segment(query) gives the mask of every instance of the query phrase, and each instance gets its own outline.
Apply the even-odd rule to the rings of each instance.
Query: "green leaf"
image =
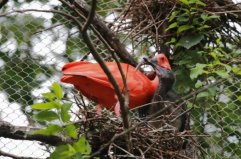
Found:
[[[60,85],[56,82],[55,81],[52,85],[52,89],[54,93],[58,99],[62,99],[63,97],[63,91]]]
[[[169,18],[168,22],[171,22],[175,17],[176,19],[176,17],[179,12],[177,11],[173,11],[170,17]]]
[[[165,45],[176,43],[176,38],[171,38],[171,40],[170,41],[165,43]]]
[[[217,93],[218,88],[215,86],[211,87],[208,88],[209,95],[213,96],[215,96]],[[210,97],[211,96],[209,96],[209,97]]]
[[[84,135],[82,135],[77,142],[73,145],[76,151],[82,154],[90,154],[91,152],[91,147],[87,140],[86,139]]]
[[[53,109],[51,108],[56,108],[56,106],[54,102],[48,102],[44,103],[37,103],[32,105],[32,109],[42,110]]]
[[[61,145],[56,148],[54,152],[50,155],[50,159],[69,159],[76,154],[76,152],[74,148],[69,144],[65,145]]]
[[[190,78],[193,79],[197,78],[199,75],[203,74],[204,68],[205,67],[208,65],[204,64],[197,63],[195,67],[196,68],[193,68],[191,69]]]
[[[199,80],[198,80],[195,85],[195,88],[198,88],[202,86],[202,82]]]
[[[70,120],[70,116],[68,112],[70,110],[71,106],[71,104],[69,103],[64,103],[61,108],[61,118],[63,122],[68,122]]]
[[[208,97],[209,96],[209,92],[202,92],[198,94],[197,97],[197,98]]]
[[[185,14],[182,15],[177,17],[177,21],[182,22],[188,22],[189,20],[189,16]]]
[[[230,65],[226,64],[221,64],[227,69],[225,70],[229,73],[232,69],[232,67]]]
[[[189,1],[187,0],[178,0],[181,2],[186,5],[189,5]]]
[[[205,37],[201,34],[193,34],[195,35],[191,34],[193,35],[188,35],[180,39],[178,44],[181,46],[187,48],[185,49],[190,49],[191,47],[196,45]]]
[[[202,25],[202,26],[197,29],[200,30],[206,29],[212,27],[208,25]]]
[[[50,121],[58,119],[58,114],[53,111],[42,111],[38,113],[39,114],[34,115],[34,118],[39,121]]]
[[[213,19],[218,19],[220,17],[216,15],[209,16],[208,14],[204,13],[201,15],[201,19],[202,17],[203,21],[207,21]]]
[[[44,98],[50,100],[48,101],[52,101],[55,97],[56,99],[56,95],[50,92],[46,92],[48,93],[43,93],[42,95]]]
[[[215,71],[216,74],[223,78],[228,78],[229,76],[228,72],[225,70],[219,70]]]
[[[194,27],[190,25],[183,25],[179,27],[178,28],[177,33],[181,33],[182,32],[190,29]]]
[[[202,15],[201,13],[201,18],[205,21],[207,21],[209,16],[207,15],[209,14],[204,13]]]
[[[197,4],[205,7],[206,5],[206,4],[199,0],[197,0],[195,3]]]
[[[54,104],[56,109],[61,109],[63,106],[60,102],[54,101],[53,100],[53,104]]]
[[[178,26],[177,22],[173,22],[175,23],[170,24],[168,28],[164,30],[166,31],[171,30],[169,29],[176,28]]]
[[[61,130],[62,132],[62,128],[60,126],[56,125],[49,125],[49,126],[43,129],[39,130],[33,132],[33,134],[37,134],[48,135],[54,135],[60,132]]]
[[[232,67],[232,71],[237,75],[241,75],[241,68],[237,67]]]
[[[65,131],[68,136],[73,138],[76,139],[78,134],[77,133],[76,127],[72,124],[68,125],[67,125],[65,129]]]
[[[213,15],[208,17],[210,18],[208,19],[219,19],[221,17],[217,15]]]

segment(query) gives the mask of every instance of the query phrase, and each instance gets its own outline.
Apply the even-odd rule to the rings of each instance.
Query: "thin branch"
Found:
[[[39,12],[54,13],[59,14],[64,16],[68,18],[75,19],[76,19],[75,17],[64,12],[56,10],[51,9],[49,10],[34,9],[24,9],[22,10],[13,10],[13,11],[0,14],[0,18],[1,17],[7,16],[14,13],[18,13],[33,12]]]
[[[33,35],[36,34],[41,33],[45,31],[50,30],[56,27],[63,25],[64,24],[59,23],[57,24],[55,24],[49,27],[44,29],[38,30],[37,31],[33,33]]]
[[[204,11],[211,14],[226,14],[237,13],[241,13],[241,10],[230,10],[217,12],[215,11],[216,12],[205,10]]]
[[[106,65],[105,64],[103,60],[97,52],[90,39],[87,33],[87,30],[91,23],[93,19],[95,14],[96,4],[96,0],[93,0],[91,10],[89,14],[86,22],[84,26],[81,30],[83,39],[87,45],[96,61],[98,62],[105,73],[113,86],[117,95],[119,101],[123,123],[125,129],[129,129],[130,125],[128,113],[128,108],[126,108],[125,102],[125,98],[124,98],[120,89],[116,81]],[[130,135],[127,135],[128,150],[130,151],[130,150],[132,146],[131,142]]]
[[[127,75],[125,75],[119,61],[118,60],[114,51],[109,45],[107,42],[102,36],[94,27],[91,27],[94,32],[97,36],[104,44],[110,52],[112,55],[112,56],[117,64],[119,70],[123,81],[125,91],[124,95],[125,93],[125,108],[128,108],[129,102],[129,89],[127,83]],[[128,112],[128,110],[125,110],[124,113],[127,114]],[[125,118],[129,118],[129,115],[125,116],[127,117],[123,117]],[[129,120],[130,124],[131,126],[131,123]],[[128,70],[125,71],[128,72]]]
[[[87,20],[82,28],[82,32],[87,32],[87,30],[92,22],[95,15],[97,1],[96,0],[92,0],[92,3],[90,12],[89,12]]]

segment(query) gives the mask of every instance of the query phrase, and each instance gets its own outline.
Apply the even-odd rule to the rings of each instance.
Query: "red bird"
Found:
[[[110,110],[115,110],[116,115],[119,115],[119,109],[118,100],[114,89],[108,78],[98,63],[92,63],[84,61],[66,63],[62,69],[63,75],[61,79],[62,82],[73,84],[77,90],[78,90],[85,96],[95,102],[99,104],[99,106],[105,107]],[[152,80],[148,79],[143,73],[137,70],[132,66],[121,62],[121,66],[126,77],[129,91],[129,97],[130,99],[129,108],[132,109],[136,107],[150,102],[155,92],[158,87],[159,82],[157,77]],[[117,82],[119,87],[124,94],[124,85],[118,68],[116,62],[105,62],[107,66]],[[164,54],[158,54],[155,58],[159,66],[166,69],[171,70],[171,68],[168,60]],[[96,107],[98,109],[101,107]]]

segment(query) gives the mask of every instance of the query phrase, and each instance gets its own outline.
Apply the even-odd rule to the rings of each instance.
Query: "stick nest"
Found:
[[[179,132],[176,128],[167,123],[168,117],[159,122],[161,122],[163,126],[158,129],[153,128],[146,122],[141,121],[141,119],[137,117],[133,114],[131,119],[132,123],[132,127],[136,127],[131,131],[132,145],[132,152],[128,152],[126,145],[125,134],[121,135],[114,140],[111,140],[114,136],[123,132],[124,130],[121,119],[116,117],[112,112],[106,110],[102,112],[101,116],[97,115],[95,109],[90,109],[90,107],[85,107],[87,108],[80,110],[81,114],[79,116],[83,122],[81,121],[80,134],[85,134],[92,147],[92,153],[99,152],[99,157],[104,158],[120,158],[124,157],[137,158],[171,158],[176,159],[189,158],[193,158],[193,144],[190,139],[187,137],[190,131]]]
[[[129,37],[135,40],[139,37],[144,37],[142,36],[148,37],[152,40],[156,41],[160,40],[160,42],[167,41],[176,34],[176,29],[172,32],[166,32],[165,30],[172,22],[169,21],[169,18],[173,11],[179,11],[182,9],[191,9],[187,7],[182,3],[178,0],[130,0],[125,6],[124,10],[121,14],[122,20],[119,25],[120,30],[129,32]],[[207,23],[211,28],[205,32],[211,31],[209,32],[214,33],[213,29],[219,34],[223,35],[223,27],[237,34],[237,29],[231,26],[229,22],[232,22],[240,24],[241,18],[241,12],[236,12],[241,10],[240,5],[236,5],[232,0],[222,0],[224,1],[216,0],[203,0],[201,1],[207,5],[205,6],[200,5],[196,6],[200,11],[195,16],[201,16],[202,13],[206,13],[209,15],[219,15],[220,17],[219,19],[215,19]],[[226,39],[230,39],[228,34]]]

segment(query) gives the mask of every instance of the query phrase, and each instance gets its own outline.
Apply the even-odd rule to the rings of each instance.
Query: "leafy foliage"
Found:
[[[67,137],[74,139],[76,141],[71,144],[57,146],[54,152],[50,156],[51,159],[58,159],[79,158],[77,159],[85,158],[89,156],[91,152],[91,147],[86,139],[83,135],[79,136],[76,126],[71,122],[70,117],[69,111],[71,107],[71,103],[67,103],[63,101],[63,92],[62,88],[58,83],[54,82],[51,87],[51,92],[44,93],[43,96],[46,100],[42,103],[37,103],[32,105],[32,109],[36,110],[34,118],[38,121],[46,126],[46,127],[40,130],[35,131],[34,134],[51,135],[59,135],[61,134]],[[60,124],[54,124],[58,122]]]
[[[239,120],[240,120],[237,114],[241,113],[237,107],[237,100],[234,96],[233,91],[228,85],[235,83],[236,87],[239,82],[237,80],[240,76],[240,69],[230,61],[235,58],[241,52],[232,51],[235,47],[231,44],[227,46],[222,43],[223,39],[212,30],[211,23],[220,21],[220,17],[217,15],[210,15],[202,11],[206,4],[199,0],[185,1],[187,0],[179,0],[182,4],[180,9],[173,11],[169,18],[170,25],[166,30],[166,32],[176,33],[169,40],[166,44],[170,46],[174,50],[174,55],[178,80],[176,86],[177,90],[181,93],[186,93],[195,88],[201,88],[205,85],[216,82],[220,78],[229,79],[229,81],[218,87],[211,87],[197,95],[193,112],[192,110],[192,115],[194,122],[193,129],[195,133],[200,134],[207,133],[212,134],[212,138],[206,139],[199,136],[199,141],[204,148],[207,148],[208,155],[218,159],[220,156],[216,156],[217,152],[220,153],[218,149],[222,149],[227,152],[235,152],[230,149],[237,149],[241,144],[230,144],[229,139],[232,135],[236,137],[240,135],[235,130]],[[239,156],[240,154],[236,150],[234,156]],[[210,133],[207,127],[212,127],[209,129],[214,131]],[[224,93],[223,88],[226,88]],[[214,147],[212,150],[211,145]],[[210,43],[210,38],[212,39]]]

